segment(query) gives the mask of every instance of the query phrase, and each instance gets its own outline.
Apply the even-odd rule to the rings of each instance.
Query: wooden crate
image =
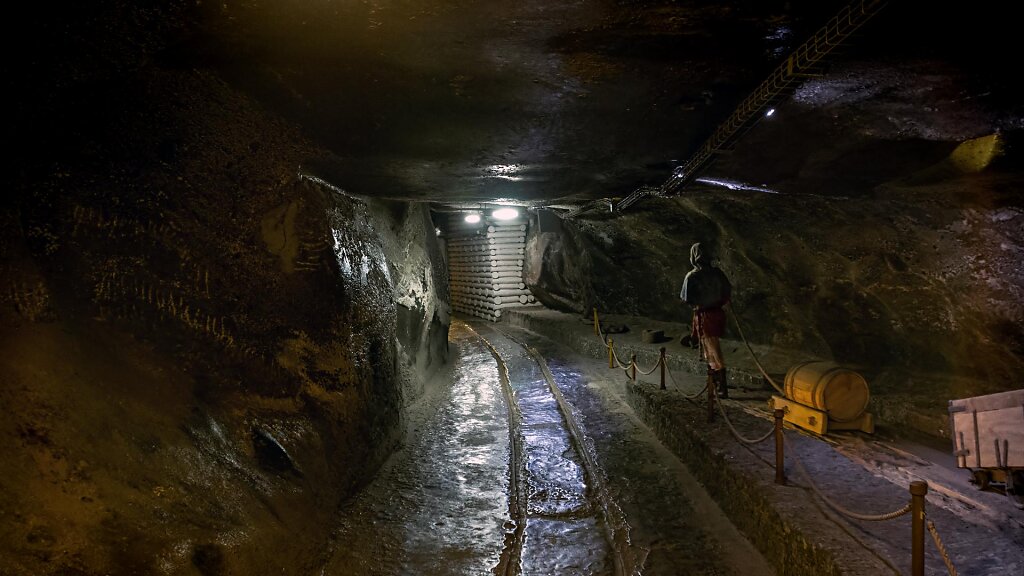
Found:
[[[949,401],[950,428],[954,443],[954,451],[959,468],[1024,468],[1024,389]]]

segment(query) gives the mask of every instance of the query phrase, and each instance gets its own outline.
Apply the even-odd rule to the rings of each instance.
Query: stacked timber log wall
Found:
[[[451,226],[447,242],[451,303],[456,312],[493,321],[500,320],[503,310],[514,307],[539,305],[523,281],[523,264],[527,223],[505,223],[498,221],[485,221],[475,227]]]

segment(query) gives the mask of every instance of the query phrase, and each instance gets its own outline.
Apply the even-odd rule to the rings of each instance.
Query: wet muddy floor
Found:
[[[612,374],[596,375],[566,359],[549,359],[536,347],[540,342],[533,334],[506,327],[454,322],[450,342],[453,359],[431,387],[431,392],[409,410],[405,444],[384,466],[374,481],[343,509],[323,574],[772,574],[766,562],[728,522],[684,466],[658,443],[611,390],[620,384]]]

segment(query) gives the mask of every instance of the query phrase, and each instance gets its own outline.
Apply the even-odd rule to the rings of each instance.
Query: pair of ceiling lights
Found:
[[[520,215],[517,209],[505,207],[494,210],[491,214],[491,217],[497,220],[511,220],[516,218]],[[465,222],[472,224],[479,223],[481,219],[480,213],[470,213],[465,216]]]

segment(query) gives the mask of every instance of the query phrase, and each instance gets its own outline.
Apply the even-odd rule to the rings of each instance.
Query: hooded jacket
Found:
[[[719,308],[729,302],[731,295],[731,285],[728,279],[720,269],[711,265],[711,258],[702,248],[701,243],[694,243],[690,251],[690,259],[693,269],[685,276],[679,298],[696,309]]]

